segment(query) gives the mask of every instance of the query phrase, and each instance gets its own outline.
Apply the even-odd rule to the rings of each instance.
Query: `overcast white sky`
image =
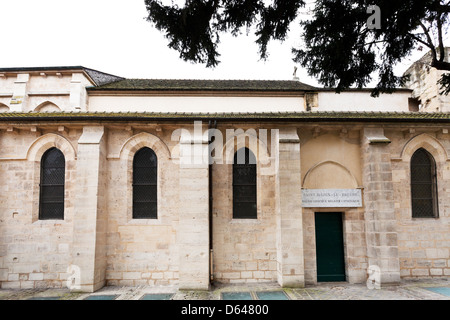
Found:
[[[292,60],[291,48],[299,46],[299,33],[292,30],[289,39],[282,43],[274,42],[269,47],[269,60],[259,61],[253,35],[236,37],[224,34],[219,48],[222,63],[214,69],[208,69],[203,65],[196,65],[180,60],[177,52],[167,48],[167,41],[161,33],[145,20],[146,12],[144,0],[7,0],[0,0],[0,39],[2,46],[0,53],[0,67],[23,67],[68,66],[78,65],[129,78],[203,79],[242,79],[291,80],[295,64]],[[308,77],[300,67],[297,73],[301,81],[313,85],[318,85],[315,80]],[[425,52],[421,52],[399,65],[399,70],[403,71],[416,59],[421,57]]]

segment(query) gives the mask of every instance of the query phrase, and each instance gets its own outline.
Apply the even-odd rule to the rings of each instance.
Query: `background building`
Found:
[[[411,103],[416,111],[429,112],[450,112],[450,97],[440,93],[442,91],[437,83],[437,82],[441,77],[443,73],[447,73],[447,71],[438,70],[430,66],[432,57],[431,50],[420,59],[414,63],[405,71],[404,75],[409,75],[409,79],[405,85],[413,90],[411,98]],[[448,47],[446,47],[444,61],[447,62],[449,61],[450,52]]]

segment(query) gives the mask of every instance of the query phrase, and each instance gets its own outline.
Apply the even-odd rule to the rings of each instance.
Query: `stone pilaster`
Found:
[[[27,86],[29,81],[30,75],[28,74],[18,74],[17,77],[16,81],[14,83],[13,95],[10,101],[10,111],[21,112],[23,112],[26,105],[28,95],[27,94]]]
[[[106,212],[105,208],[106,158],[104,139],[104,127],[100,126],[94,127],[84,127],[83,133],[78,142],[78,147],[76,175],[76,191],[74,209],[73,243],[72,264],[78,268],[80,277],[77,290],[88,292],[93,292],[104,286],[105,281],[106,263]]]
[[[304,268],[303,245],[302,210],[301,176],[300,165],[300,141],[295,128],[281,129],[276,140],[277,145],[277,149],[276,199],[277,261],[277,276],[279,284],[283,287],[303,287],[305,283]]]
[[[69,110],[64,111],[86,111],[86,90],[83,84],[84,76],[80,73],[74,73],[71,80],[70,87],[70,106]]]
[[[208,154],[208,140],[203,137],[201,124],[196,124],[196,130],[192,132],[184,129],[180,137],[179,201],[180,201],[179,217],[178,242],[180,255],[179,274],[179,288],[182,290],[208,290],[210,282],[209,247],[209,177]]]
[[[397,226],[395,212],[393,185],[389,146],[389,140],[384,136],[384,132],[382,128],[365,128],[362,137],[363,182],[364,188],[365,221],[368,261],[369,267],[375,267],[380,273],[380,277],[381,285],[394,284],[400,282],[400,270],[397,237]]]

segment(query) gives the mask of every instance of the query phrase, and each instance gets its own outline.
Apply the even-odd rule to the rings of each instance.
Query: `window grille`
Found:
[[[411,188],[412,210],[412,217],[415,218],[438,217],[437,191],[436,170],[436,165],[432,156],[425,149],[421,148],[414,153],[411,159]]]
[[[233,165],[233,219],[257,219],[257,206],[256,202],[257,198],[257,191],[256,182],[257,176],[256,159],[253,153],[247,148],[241,148],[235,153]]]
[[[137,152],[134,157],[133,164],[133,219],[157,219],[157,157],[154,151],[150,148],[144,147]]]
[[[39,220],[64,220],[64,198],[65,176],[65,159],[63,153],[56,148],[51,148],[45,152],[41,160],[40,192],[39,213]]]

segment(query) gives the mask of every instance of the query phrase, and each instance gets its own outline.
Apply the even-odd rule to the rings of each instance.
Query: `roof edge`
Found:
[[[97,121],[147,121],[151,120],[160,121],[178,121],[182,120],[186,121],[199,120],[230,120],[234,121],[238,120],[253,121],[278,121],[283,122],[287,121],[298,122],[306,121],[329,122],[413,122],[435,123],[440,122],[450,123],[450,113],[395,112],[316,112],[300,111],[302,112],[279,112],[257,113],[200,113],[178,112],[167,113],[157,112],[44,112],[46,113],[32,112],[22,113],[14,112],[0,113],[0,122],[15,121]]]
[[[93,69],[77,65],[79,66],[57,66],[35,67],[12,67],[0,68],[0,73],[17,73],[34,72],[38,72],[55,71],[53,72],[61,71],[65,72],[70,71],[79,71],[84,73],[95,86],[107,84],[122,80],[125,80],[125,78],[114,75]]]

